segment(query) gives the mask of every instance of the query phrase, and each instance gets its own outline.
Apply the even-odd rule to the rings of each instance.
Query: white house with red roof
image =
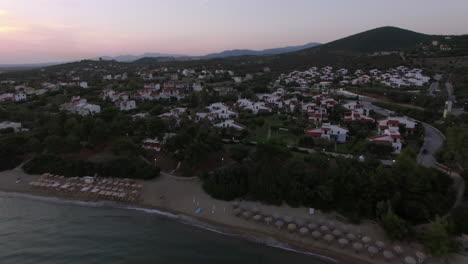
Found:
[[[405,127],[407,132],[409,133],[413,133],[416,129],[417,123],[416,121],[407,117],[389,117],[384,119],[378,120],[378,130],[380,134],[384,134],[385,130],[395,131],[399,131],[400,124],[401,125]]]
[[[236,118],[238,117],[238,113],[231,110],[230,107],[223,103],[214,103],[210,105],[207,108],[211,114],[215,115],[217,119],[229,119]]]
[[[164,146],[163,142],[162,142],[157,139],[147,139],[143,141],[142,146],[144,149],[153,150],[157,151],[157,152],[161,151],[161,150]]]
[[[368,140],[377,144],[382,144],[391,145],[393,148],[393,153],[397,154],[401,153],[402,145],[403,138],[399,132],[394,130],[386,129],[383,133],[383,134],[368,138]]]
[[[239,108],[245,109],[250,111],[254,114],[263,113],[267,113],[272,112],[272,109],[266,106],[264,102],[252,102],[251,100],[245,99],[239,99],[236,104]]]
[[[115,102],[116,106],[122,111],[127,111],[132,110],[136,108],[136,102],[133,100],[119,100]]]
[[[314,138],[319,138],[329,140],[333,140],[340,143],[345,143],[347,139],[347,135],[349,131],[345,128],[340,127],[340,126],[328,124],[323,124],[320,128],[309,129],[305,131],[305,134]]]
[[[313,111],[308,112],[309,115],[308,119],[309,121],[317,124],[320,123],[324,123],[328,122],[328,115],[327,111],[321,108]]]
[[[73,96],[70,103],[66,103],[61,105],[60,110],[66,111],[84,116],[91,115],[96,113],[100,113],[101,109],[99,105],[89,104],[86,99],[83,99],[79,96]]]
[[[238,123],[231,119],[230,119],[214,125],[215,127],[220,128],[233,128],[237,130],[243,130],[247,128],[247,127],[243,125]]]

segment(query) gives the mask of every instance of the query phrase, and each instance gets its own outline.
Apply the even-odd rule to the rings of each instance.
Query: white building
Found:
[[[11,129],[13,129],[14,132],[18,132],[22,130],[22,125],[21,123],[6,121],[0,123],[0,130]]]
[[[382,133],[384,134],[376,136],[369,138],[368,139],[368,140],[377,144],[382,144],[391,145],[393,148],[393,154],[397,154],[401,153],[402,145],[402,138],[401,134],[397,131],[392,131],[388,129],[387,129]]]
[[[243,125],[238,123],[231,119],[230,120],[226,120],[220,123],[214,125],[215,127],[222,128],[233,128],[237,130],[242,130],[246,129],[246,126]]]
[[[72,98],[70,103],[66,103],[60,106],[60,110],[66,111],[84,116],[100,113],[101,109],[99,105],[89,104],[86,99],[82,99],[78,96]]]
[[[136,108],[136,102],[133,100],[120,100],[115,102],[116,106],[122,111],[127,111],[132,110]]]
[[[314,138],[320,138],[328,140],[333,140],[340,143],[345,143],[347,139],[347,134],[349,131],[345,128],[340,127],[340,126],[328,124],[323,124],[321,127],[313,129],[305,130],[305,134]]]
[[[86,82],[80,82],[79,85],[80,87],[85,89],[89,88],[88,83]]]

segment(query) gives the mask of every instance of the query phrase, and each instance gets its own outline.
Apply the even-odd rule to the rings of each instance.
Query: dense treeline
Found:
[[[102,163],[94,163],[83,160],[69,160],[49,155],[42,155],[33,159],[24,165],[24,169],[26,173],[33,174],[51,173],[68,177],[78,177],[98,175],[100,177],[126,178],[149,180],[159,176],[160,170],[158,168],[151,166],[139,159],[118,159]]]
[[[450,178],[433,170],[418,166],[415,162],[415,154],[408,152],[403,153],[392,168],[385,168],[377,161],[370,160],[363,162],[351,159],[340,158],[332,159],[319,155],[308,155],[301,158],[291,153],[287,148],[272,143],[267,144],[259,144],[254,152],[237,164],[204,175],[204,189],[210,194],[217,198],[228,200],[238,198],[256,200],[273,204],[280,204],[285,202],[293,206],[302,206],[318,208],[324,210],[335,210],[355,220],[366,218],[379,219],[391,207],[397,216],[408,222],[416,224],[430,221],[437,214],[442,215],[450,208],[454,200],[454,195]]]

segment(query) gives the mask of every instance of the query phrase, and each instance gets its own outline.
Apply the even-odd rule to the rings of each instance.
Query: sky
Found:
[[[0,0],[0,64],[11,64],[49,62],[61,62],[103,56],[111,56],[152,52],[191,55],[199,55],[231,49],[263,49],[317,42],[324,43],[377,27],[386,26],[395,26],[429,34],[446,34],[451,35],[468,33],[468,0],[276,0]]]

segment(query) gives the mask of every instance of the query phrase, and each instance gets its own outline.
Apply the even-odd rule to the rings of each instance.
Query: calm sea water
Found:
[[[313,257],[260,244],[221,234],[178,222],[173,219],[153,213],[118,208],[104,207],[100,204],[74,204],[57,200],[36,200],[11,194],[0,194],[0,264],[77,263],[97,263],[101,264],[112,263],[158,263],[185,264],[189,263],[218,264],[296,263],[319,264],[325,263]]]

